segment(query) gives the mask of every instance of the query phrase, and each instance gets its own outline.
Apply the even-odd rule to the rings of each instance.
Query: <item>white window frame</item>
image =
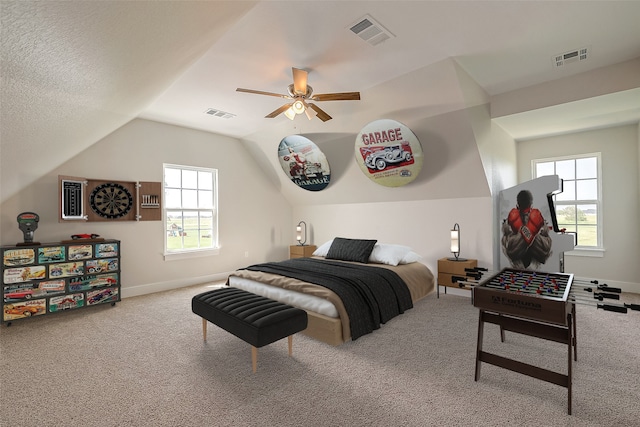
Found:
[[[560,156],[548,158],[531,159],[532,178],[537,178],[536,166],[538,163],[555,162],[595,157],[597,160],[597,200],[585,200],[575,199],[565,204],[595,204],[597,208],[598,216],[596,227],[597,238],[598,242],[598,246],[580,246],[576,245],[573,251],[566,252],[567,255],[591,257],[603,257],[605,252],[603,237],[603,228],[604,220],[602,186],[602,165],[601,153],[588,153],[565,156]],[[556,205],[556,210],[561,210],[557,207],[564,205],[563,201],[556,202],[554,197],[554,202]]]
[[[164,260],[174,260],[215,255],[219,254],[219,243],[218,220],[219,216],[218,193],[218,169],[165,163],[163,165],[163,224],[162,226],[164,238]],[[199,212],[204,211],[211,212],[212,216],[212,246],[205,248],[193,248],[173,250],[169,250],[167,246],[168,233],[167,232],[167,212],[173,210],[177,210],[173,207],[167,209],[166,200],[167,202],[166,193],[167,186],[164,177],[167,168],[183,170],[207,172],[212,173],[213,183],[213,205],[211,209],[205,208],[192,208],[188,209],[182,208],[177,208],[183,210],[195,211]]]

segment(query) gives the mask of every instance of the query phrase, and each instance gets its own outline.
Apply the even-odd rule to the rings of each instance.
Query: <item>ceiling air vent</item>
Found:
[[[387,40],[396,37],[369,15],[365,15],[365,16],[351,25],[349,29],[363,40],[373,46],[375,46]]]
[[[589,54],[589,48],[586,47],[579,49],[552,56],[552,60],[556,68],[557,67],[562,67],[566,65],[571,63],[583,61],[587,59]]]
[[[210,108],[205,111],[205,114],[210,115],[216,117],[227,119],[235,117],[236,115],[222,111],[216,109]]]

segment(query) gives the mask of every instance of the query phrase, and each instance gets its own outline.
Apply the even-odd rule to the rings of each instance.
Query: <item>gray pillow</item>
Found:
[[[353,261],[363,263],[368,263],[372,251],[377,240],[350,239],[337,237],[333,241],[325,258],[346,261]]]

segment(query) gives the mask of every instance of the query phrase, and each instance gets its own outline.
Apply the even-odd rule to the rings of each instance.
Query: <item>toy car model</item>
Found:
[[[370,154],[365,158],[365,163],[368,168],[382,170],[386,168],[388,164],[398,163],[411,160],[412,156],[411,152],[407,151],[399,145],[395,145],[393,146],[385,147],[383,150],[377,151]]]
[[[101,237],[97,234],[75,234],[70,237],[74,240],[83,239],[94,239],[98,237]]]
[[[64,256],[60,253],[57,253],[53,255],[49,255],[41,256],[40,258],[40,262],[51,262],[60,261],[64,260]]]
[[[94,304],[102,300],[103,298],[110,297],[113,293],[111,289],[107,289],[93,296],[89,299],[89,304]]]
[[[35,290],[29,289],[25,289],[23,290],[19,290],[11,292],[4,294],[4,297],[9,299],[31,299],[32,296],[37,295],[38,292]],[[45,292],[41,292],[39,293],[43,293]]]
[[[90,253],[88,252],[77,252],[79,253],[75,253],[68,258],[71,260],[77,260],[86,258],[90,257]]]
[[[17,306],[19,307],[11,306],[5,306],[5,313],[8,314],[20,315],[28,317],[39,312],[44,310],[44,307],[40,306]]]

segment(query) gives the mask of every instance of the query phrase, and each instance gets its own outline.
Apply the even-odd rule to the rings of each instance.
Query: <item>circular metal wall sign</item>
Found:
[[[421,145],[414,133],[406,126],[396,121],[388,119],[381,119],[368,124],[361,130],[356,139],[355,146],[355,155],[356,161],[364,174],[377,184],[389,187],[397,187],[405,185],[416,179],[422,167],[423,161],[423,154]]]
[[[278,147],[278,155],[281,167],[287,176],[298,186],[306,190],[313,191],[319,191],[325,188],[330,182],[330,167],[325,155],[320,150],[317,145],[307,138],[299,135],[292,135],[284,138],[280,143]]]

